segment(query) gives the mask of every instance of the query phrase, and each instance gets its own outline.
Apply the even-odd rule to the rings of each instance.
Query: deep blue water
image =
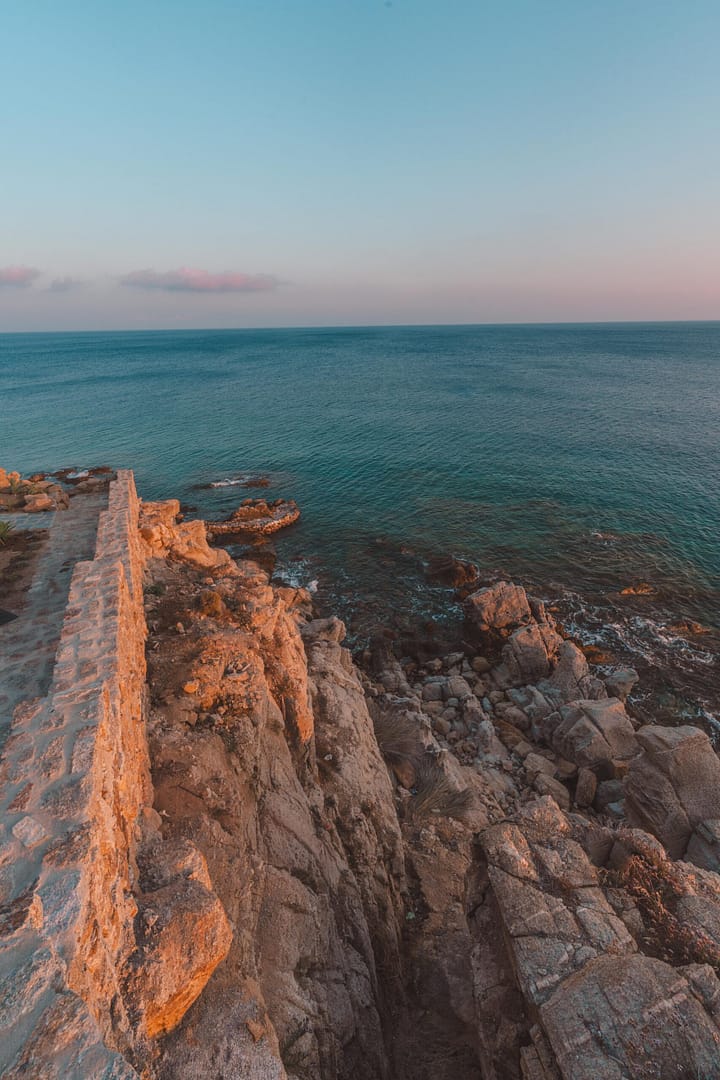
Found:
[[[301,577],[319,579],[321,595],[352,617],[359,594],[376,606],[423,609],[417,559],[442,551],[472,558],[489,572],[500,571],[548,590],[570,587],[593,601],[643,580],[652,584],[669,613],[720,624],[720,323],[384,328],[0,335],[0,463],[27,473],[74,464],[132,466],[142,494],[149,498],[177,495],[209,517],[226,513],[250,492],[238,488],[196,489],[194,485],[256,472],[272,478],[271,495],[295,497],[303,509],[302,523],[277,539],[279,558]]]

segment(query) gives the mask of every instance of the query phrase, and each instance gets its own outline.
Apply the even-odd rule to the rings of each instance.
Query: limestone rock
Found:
[[[561,641],[557,651],[556,663],[551,676],[540,683],[539,690],[561,703],[581,699],[595,699],[607,697],[607,693],[602,681],[591,676],[587,660],[579,648],[572,641]]]
[[[592,805],[597,788],[597,777],[591,770],[585,767],[581,767],[578,771],[575,794],[575,802],[578,807],[586,808]]]
[[[39,493],[35,494],[29,494],[25,495],[24,504],[23,508],[26,512],[33,513],[48,511],[55,509],[55,504],[52,498],[46,493]]]
[[[294,501],[278,500],[269,503],[263,499],[247,499],[224,522],[208,522],[206,527],[209,536],[236,534],[248,532],[259,535],[269,535],[296,522],[300,516],[300,509]]]
[[[696,825],[691,837],[684,858],[698,866],[720,874],[720,819],[714,818],[705,820]]]
[[[200,520],[177,523],[180,507],[179,500],[169,500],[162,502],[144,502],[141,507],[139,527],[141,540],[149,557],[162,558],[169,557],[209,569],[228,568],[234,565],[228,552],[221,548],[211,548],[208,543],[205,523]]]

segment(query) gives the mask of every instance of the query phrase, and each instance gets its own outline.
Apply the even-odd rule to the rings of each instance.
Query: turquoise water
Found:
[[[318,579],[320,598],[357,622],[370,607],[375,616],[438,613],[438,595],[423,584],[422,559],[444,552],[471,558],[488,574],[502,572],[552,594],[577,594],[587,611],[603,608],[619,590],[642,581],[654,586],[652,611],[636,608],[650,619],[690,618],[720,626],[720,323],[705,323],[52,334],[0,335],[0,463],[27,472],[71,465],[111,464],[133,466],[141,493],[150,498],[177,495],[206,516],[222,516],[251,492],[231,487],[210,489],[198,485],[260,473],[272,479],[269,495],[295,497],[304,511],[300,524],[277,539],[280,568],[300,580]]]

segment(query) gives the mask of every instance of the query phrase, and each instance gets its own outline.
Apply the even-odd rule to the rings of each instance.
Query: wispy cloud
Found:
[[[70,276],[63,276],[65,277],[53,279],[46,291],[60,293],[72,291],[84,287],[85,282]]]
[[[220,293],[233,293],[267,291],[274,290],[278,285],[277,279],[270,275],[253,275],[230,271],[214,273],[198,269],[182,268],[178,270],[160,273],[153,270],[141,270],[130,273],[121,278],[121,285],[148,290],[160,290],[172,292]]]
[[[0,268],[0,287],[4,287],[25,288],[31,286],[34,281],[40,276],[40,271],[34,268],[22,266],[10,266],[8,267]]]

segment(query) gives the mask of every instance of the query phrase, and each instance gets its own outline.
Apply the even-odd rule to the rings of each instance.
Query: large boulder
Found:
[[[545,738],[561,756],[577,765],[592,769],[603,779],[616,775],[618,765],[635,757],[639,750],[633,726],[622,702],[612,698],[601,700],[585,699],[573,702],[561,707],[558,713],[546,718],[542,722]]]
[[[490,630],[503,630],[530,622],[532,614],[526,591],[521,587],[507,582],[501,581],[492,586],[480,589],[469,596],[465,604],[466,613],[471,623],[479,630],[483,632]]]
[[[552,662],[562,642],[561,638],[549,623],[539,623],[533,622],[514,631],[502,651],[502,658],[510,681],[516,685],[535,683],[549,675]]]
[[[720,1030],[717,1024],[716,1003],[720,994],[720,984],[711,966],[694,964],[678,969],[658,959],[642,955],[602,956],[563,983],[554,996],[540,1007],[541,1022],[563,1077],[579,1080],[621,1080],[625,1077],[717,1077],[720,1048]]]
[[[572,641],[564,640],[558,646],[555,666],[549,678],[541,683],[540,690],[559,704],[582,699],[598,699],[608,697],[603,682],[591,675],[586,657]]]
[[[207,541],[207,531],[204,521],[176,522],[180,512],[179,500],[172,499],[160,502],[142,502],[140,511],[139,530],[144,550],[149,557],[160,558],[168,557],[208,569],[229,569],[233,566],[230,554],[222,548],[211,548]]]
[[[717,818],[720,793],[720,761],[705,733],[693,726],[665,727],[648,724],[637,732],[637,741],[643,752],[631,764],[625,781],[626,811],[631,821],[659,838],[674,859],[684,855],[694,829],[704,821]]]

